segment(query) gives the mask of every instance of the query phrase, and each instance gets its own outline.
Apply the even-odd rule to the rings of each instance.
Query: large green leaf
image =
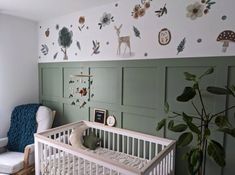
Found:
[[[178,147],[184,147],[191,143],[191,142],[193,139],[193,134],[190,132],[185,132],[187,133],[183,133],[178,139],[177,144]]]
[[[182,132],[186,130],[187,129],[187,125],[183,124],[180,124],[176,125],[170,128],[171,131],[176,132]]]
[[[184,102],[186,102],[192,99],[193,99],[196,94],[196,92],[194,88],[190,87],[185,87],[184,91],[183,92],[180,96],[177,97],[177,101]]]
[[[174,125],[174,121],[172,120],[170,120],[168,124],[168,129],[171,129]]]
[[[224,149],[221,144],[213,140],[212,139],[209,143],[207,151],[209,156],[220,166],[223,167],[225,166],[225,154]]]
[[[185,78],[186,80],[191,81],[195,81],[196,79],[196,75],[186,72],[184,72]]]
[[[197,173],[200,168],[202,164],[203,154],[201,150],[197,148],[198,149],[192,149],[189,154],[188,159],[188,167],[191,175],[192,173],[193,175]]]
[[[192,117],[188,116],[187,114],[183,113],[183,119],[186,123],[191,131],[195,133],[200,134],[200,130],[198,128],[193,122],[192,124]]]
[[[224,128],[222,127],[229,126],[230,125],[228,120],[227,116],[217,116],[215,119],[215,124],[220,128]]]
[[[200,79],[205,76],[213,73],[214,72],[214,68],[212,67],[210,67],[207,71],[202,74],[199,78]]]
[[[190,116],[183,112],[182,115],[183,116],[183,120],[187,123],[188,122],[192,122],[193,118],[193,117]]]
[[[207,86],[207,91],[213,94],[220,95],[228,95],[232,93],[228,90],[229,89],[219,87],[209,86],[208,88]]]
[[[166,119],[163,119],[159,122],[158,122],[156,130],[159,131],[164,125],[165,127],[166,121]]]
[[[223,132],[232,136],[233,137],[235,137],[235,128],[232,129],[228,128],[222,128],[218,129],[218,131]]]

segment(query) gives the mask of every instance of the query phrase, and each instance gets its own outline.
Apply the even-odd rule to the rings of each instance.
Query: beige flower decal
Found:
[[[203,15],[204,7],[201,3],[197,2],[193,3],[195,4],[191,4],[187,6],[187,12],[188,10],[187,17],[188,17],[192,19],[193,20],[194,20],[198,17],[202,17]]]

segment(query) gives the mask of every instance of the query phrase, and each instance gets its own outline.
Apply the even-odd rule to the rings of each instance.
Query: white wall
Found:
[[[21,104],[27,103],[38,102],[38,78],[37,55],[37,43],[38,39],[37,34],[37,23],[27,20],[11,16],[5,15],[0,14],[0,138],[6,136],[9,128],[10,123],[10,119],[11,113],[15,106]]]
[[[141,4],[141,0],[119,0],[117,2],[82,11],[77,12],[39,23],[39,62],[59,62],[63,61],[63,53],[58,43],[58,36],[59,31],[62,27],[66,27],[73,32],[73,42],[67,50],[68,56],[68,61],[81,61],[104,60],[148,59],[164,58],[193,57],[218,56],[230,56],[235,55],[235,42],[230,42],[226,52],[222,52],[222,47],[223,43],[216,41],[217,38],[222,31],[229,30],[235,31],[235,12],[234,8],[235,4],[235,0],[225,0],[227,1],[218,0],[204,1],[212,3],[211,8],[207,14],[203,13],[201,17],[194,20],[186,16],[188,12],[187,8],[192,4],[197,3],[201,4],[201,9],[204,11],[207,5],[199,0],[156,0],[150,1],[150,6],[146,11],[145,15],[135,20],[131,14],[136,4]],[[113,25],[118,25],[123,24],[120,36],[130,35],[132,54],[121,55],[116,55],[118,44],[117,36]],[[160,45],[158,41],[158,34],[164,27],[171,31],[171,40],[169,44],[165,45]],[[98,24],[104,12],[111,13],[114,18],[114,21],[100,29]],[[92,40],[96,40],[100,43],[99,54],[92,54]],[[183,51],[177,54],[177,47],[184,37],[186,38],[185,46]],[[160,17],[154,12],[160,10],[166,3],[167,13]],[[78,21],[80,16],[85,16],[85,26],[81,31],[77,28],[82,25]],[[44,55],[41,51],[43,43],[47,45],[49,49],[49,53]],[[139,29],[141,38],[136,37],[133,31],[133,26]],[[81,50],[75,45],[78,40],[81,46]],[[50,32],[49,37],[44,34],[48,28]],[[55,29],[57,24],[60,26],[59,30]],[[52,57],[58,52],[56,59]],[[89,29],[85,29],[88,25]],[[197,41],[201,38],[201,42]]]

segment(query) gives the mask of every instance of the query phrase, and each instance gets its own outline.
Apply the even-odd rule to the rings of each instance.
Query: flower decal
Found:
[[[187,12],[187,17],[192,18],[190,19],[194,20],[198,17],[202,17],[203,15],[204,6],[198,2],[193,3],[195,4],[191,4],[187,6],[188,14]]]
[[[79,23],[79,24],[78,28],[81,32],[82,30],[85,26],[85,17],[84,16],[80,16],[78,21]]]
[[[97,24],[101,27],[99,28],[102,29],[102,27],[103,27],[110,24],[112,22],[114,22],[114,17],[109,13],[104,12],[102,17],[100,19],[100,23]]]
[[[150,1],[153,1],[151,0],[141,0],[141,4],[138,4],[134,6],[132,13],[132,15],[134,19],[138,19],[138,17],[141,17],[145,15],[146,11],[150,6]]]
[[[208,13],[211,8],[211,6],[215,4],[216,3],[211,0],[201,0],[201,2],[196,2],[193,4],[191,4],[187,6],[187,10],[188,12],[186,16],[192,19],[193,20],[194,20],[198,17],[202,17],[204,15],[208,14]]]

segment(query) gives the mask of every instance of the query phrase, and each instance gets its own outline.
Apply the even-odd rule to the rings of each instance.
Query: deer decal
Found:
[[[127,46],[129,49],[129,53],[131,57],[131,51],[130,40],[130,36],[120,36],[120,29],[122,28],[122,24],[118,27],[114,26],[114,28],[116,31],[118,38],[118,42],[117,55],[120,55],[121,53],[121,46],[123,42],[125,45],[125,49],[123,55],[125,54]]]

